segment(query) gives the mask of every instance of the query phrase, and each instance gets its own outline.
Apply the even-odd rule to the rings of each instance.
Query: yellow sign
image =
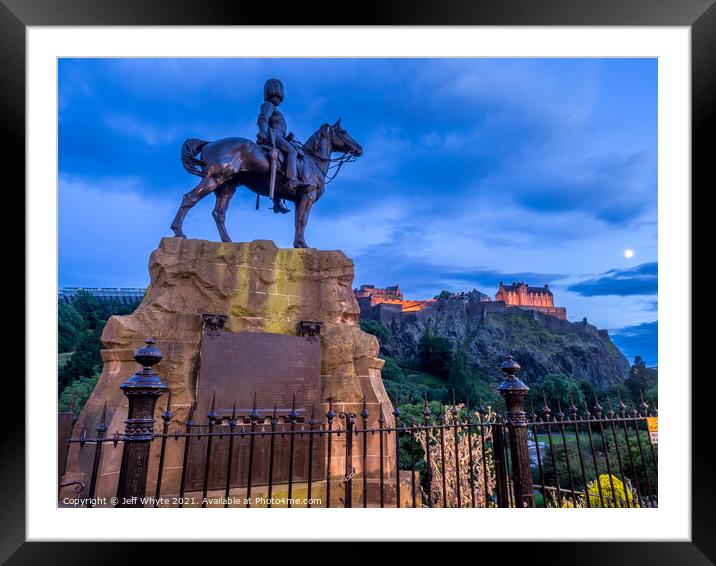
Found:
[[[646,422],[647,420],[647,428],[649,435],[649,439],[651,444],[658,444],[658,417],[647,417]]]

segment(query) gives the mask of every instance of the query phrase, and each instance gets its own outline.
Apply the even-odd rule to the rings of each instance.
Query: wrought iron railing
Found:
[[[137,351],[136,358],[144,368],[121,387],[130,402],[125,432],[107,435],[107,409],[105,404],[93,437],[84,430],[74,439],[66,429],[64,451],[75,444],[80,455],[92,449],[88,481],[60,480],[60,492],[72,485],[85,505],[207,507],[259,506],[424,507],[531,507],[538,505],[561,507],[653,507],[657,505],[657,452],[646,430],[646,419],[658,415],[645,403],[629,410],[620,400],[615,412],[609,399],[606,414],[596,398],[591,414],[585,405],[581,413],[572,402],[565,416],[559,405],[554,416],[545,399],[539,415],[532,409],[528,416],[523,408],[527,388],[516,376],[519,367],[509,356],[502,367],[506,377],[499,388],[507,408],[502,415],[480,405],[476,410],[454,402],[433,412],[425,398],[421,418],[403,417],[398,403],[389,413],[370,414],[364,399],[360,412],[336,411],[330,398],[324,415],[312,408],[296,407],[295,396],[291,408],[258,409],[255,395],[252,408],[217,412],[215,394],[205,421],[196,421],[196,402],[183,422],[175,419],[170,393],[161,416],[162,426],[154,431],[155,402],[167,389],[151,367],[162,358],[150,340],[147,346]],[[115,450],[122,449],[115,499],[97,498],[97,480],[102,471],[103,450]],[[179,473],[168,482],[166,462],[168,450],[179,460]]]

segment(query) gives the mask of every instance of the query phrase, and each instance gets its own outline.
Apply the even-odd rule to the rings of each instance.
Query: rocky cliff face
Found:
[[[501,302],[486,302],[463,297],[437,301],[427,308],[417,313],[403,314],[387,305],[377,305],[368,316],[384,324],[391,332],[391,338],[382,346],[386,354],[397,359],[407,361],[416,359],[418,344],[429,324],[431,335],[449,338],[456,347],[465,351],[473,367],[482,379],[496,379],[500,377],[499,364],[508,353],[522,365],[521,375],[526,382],[539,383],[548,373],[563,373],[577,380],[588,380],[598,387],[605,387],[622,381],[627,377],[629,366],[627,359],[612,343],[606,331],[599,330],[593,325],[580,322],[575,323],[531,311],[506,306]]]

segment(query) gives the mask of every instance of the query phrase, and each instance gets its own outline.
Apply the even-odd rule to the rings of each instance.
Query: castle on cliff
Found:
[[[499,281],[499,288],[495,296],[495,300],[504,302],[507,306],[515,306],[529,310],[535,310],[567,321],[566,309],[562,307],[554,307],[553,295],[546,284],[542,287],[531,287],[527,284],[522,282],[514,282],[507,286]]]
[[[383,312],[390,318],[396,314],[408,314],[420,312],[433,305],[441,299],[413,300],[405,300],[399,285],[378,288],[371,284],[366,284],[354,290],[361,312],[361,317],[377,320],[383,319]],[[498,311],[504,308],[519,309],[539,312],[563,320],[567,320],[566,308],[554,306],[553,295],[546,284],[542,287],[531,287],[527,284],[522,282],[514,282],[508,286],[501,281],[495,297],[494,305]],[[453,293],[447,300],[461,300],[465,303],[478,302],[482,303],[493,302],[489,296],[475,289],[469,292]]]
[[[401,291],[399,285],[391,286],[384,288],[377,288],[373,285],[366,284],[361,286],[360,289],[355,289],[354,292],[362,313],[369,310],[378,305],[392,305],[393,309],[397,309],[405,313],[416,312],[424,309],[430,304],[434,303],[436,299],[424,300],[405,300]]]

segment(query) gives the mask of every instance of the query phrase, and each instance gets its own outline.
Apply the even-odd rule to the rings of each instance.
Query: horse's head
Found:
[[[323,125],[326,130],[326,134],[329,138],[331,145],[332,151],[339,152],[357,157],[362,156],[362,147],[341,125],[341,119],[340,118],[332,125]]]

